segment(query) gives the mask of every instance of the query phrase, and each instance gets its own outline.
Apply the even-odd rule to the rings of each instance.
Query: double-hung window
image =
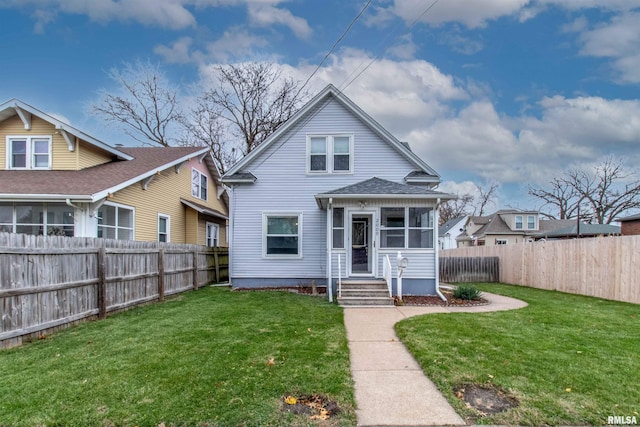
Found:
[[[536,228],[535,223],[535,216],[533,215],[528,215],[527,218],[527,228],[531,230]]]
[[[425,207],[410,208],[398,207],[389,207],[387,208],[381,208],[381,224],[380,233],[381,247],[386,248],[427,248],[432,249],[434,246],[434,209]]]
[[[516,215],[515,218],[515,229],[523,229],[523,216],[521,215]]]
[[[301,242],[302,218],[302,213],[265,213],[263,216],[263,255],[266,257],[302,257]]]
[[[158,214],[158,242],[170,242],[170,216],[162,214]]]
[[[205,174],[194,168],[192,170],[192,196],[193,196],[206,201],[207,199],[207,177]]]
[[[308,151],[307,170],[310,173],[351,173],[353,170],[353,137],[350,135],[324,135],[320,136],[309,136],[307,144]]]
[[[206,222],[206,245],[210,247],[217,247],[219,244],[219,225],[214,223]]]
[[[134,240],[134,209],[122,205],[108,204],[105,203],[98,211],[98,238],[105,238],[123,240]]]
[[[7,169],[51,169],[51,137],[47,136],[6,136],[7,157]]]

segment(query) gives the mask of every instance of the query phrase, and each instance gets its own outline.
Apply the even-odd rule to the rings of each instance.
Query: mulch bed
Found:
[[[481,417],[490,414],[495,414],[519,406],[518,400],[506,391],[492,384],[460,384],[453,389],[455,396],[465,401],[467,407],[475,409]]]
[[[407,295],[403,296],[402,303],[396,299],[396,305],[419,306],[456,306],[460,307],[475,306],[480,306],[489,304],[488,300],[481,298],[474,300],[465,300],[454,298],[452,290],[445,289],[441,289],[441,292],[447,300],[446,302],[437,296],[417,296]]]

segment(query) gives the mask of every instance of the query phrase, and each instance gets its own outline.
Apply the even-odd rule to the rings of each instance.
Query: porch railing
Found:
[[[391,263],[390,259],[388,255],[386,255],[384,260],[383,273],[383,277],[387,284],[388,289],[389,293],[389,296],[392,297],[392,270]]]

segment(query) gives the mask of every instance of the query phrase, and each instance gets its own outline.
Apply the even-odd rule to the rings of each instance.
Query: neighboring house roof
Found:
[[[634,215],[633,215],[621,218],[617,218],[616,221],[623,222],[629,221],[640,220],[640,214],[636,214]]]
[[[470,217],[469,221],[482,226],[472,234],[477,238],[488,235],[520,235],[531,234],[531,230],[512,230],[502,217],[505,215],[514,215],[539,214],[535,211],[523,211],[513,209],[499,210],[487,216],[474,216]],[[464,240],[470,237],[462,236],[457,239],[460,240]]]
[[[466,219],[466,216],[459,216],[461,217],[454,218],[447,221],[441,225],[440,225],[438,229],[440,238],[444,236],[451,231],[451,229]],[[455,230],[458,231],[460,230]]]
[[[580,236],[616,235],[620,235],[620,227],[608,224],[590,224],[580,223]],[[577,236],[577,224],[572,219],[573,225],[567,227],[544,233],[539,233],[534,236],[541,238],[550,238],[573,237]]]
[[[444,200],[455,198],[455,196],[418,186],[398,183],[375,177],[360,182],[316,195],[316,199],[321,208],[325,208],[329,198],[355,198],[359,197],[366,198],[406,198],[435,199],[440,198]]]
[[[200,213],[227,220],[229,219],[228,216],[221,212],[198,203],[181,198],[180,200],[182,204],[191,208],[195,210]]]
[[[234,165],[223,177],[223,182],[233,183],[235,174],[239,172],[247,172],[250,165],[259,155],[272,145],[277,142],[282,135],[317,111],[317,107],[328,97],[332,97],[344,107],[355,115],[373,131],[416,167],[416,170],[425,174],[420,177],[421,182],[429,182],[436,184],[440,182],[440,175],[412,152],[407,143],[402,143],[391,134],[334,86],[329,84],[309,102],[288,120],[284,123],[269,137],[250,153]]]
[[[79,170],[0,170],[0,195],[4,200],[39,199],[47,200],[66,199],[92,201],[100,200],[108,195],[145,179],[153,179],[154,174],[174,166],[178,167],[183,163],[196,156],[204,156],[208,158],[209,148],[195,147],[139,147],[135,148],[122,148],[118,150],[132,160],[115,161]],[[211,164],[215,173],[215,165],[211,159]]]
[[[30,105],[15,98],[13,98],[1,104],[0,105],[0,122],[1,122],[15,115],[19,116],[27,130],[31,128],[31,117],[34,115],[48,122],[53,125],[59,130],[69,146],[72,152],[75,148],[76,140],[70,137],[73,136],[83,140],[90,144],[110,153],[122,160],[131,160],[132,157],[122,150],[117,149],[97,139],[54,117]]]

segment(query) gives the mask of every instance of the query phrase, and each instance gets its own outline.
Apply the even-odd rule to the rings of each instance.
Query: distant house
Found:
[[[616,236],[620,235],[620,226],[611,225],[609,224],[593,224],[581,223],[578,225],[575,220],[560,220],[564,222],[570,222],[572,225],[560,227],[553,229],[548,229],[534,235],[535,240],[539,240],[543,239],[547,240],[570,239],[577,238],[609,236]],[[544,222],[551,222],[555,220],[547,220]]]
[[[438,230],[439,234],[438,239],[440,249],[453,249],[457,247],[456,238],[465,232],[465,228],[467,220],[467,216],[462,216],[451,219],[440,225]]]
[[[434,190],[441,177],[418,156],[376,122],[334,86],[329,85],[257,148],[228,171],[221,180],[231,187],[231,279],[233,287],[275,287],[314,283],[335,289],[338,279],[382,279],[387,256],[391,258],[394,278],[397,270],[396,256],[399,251],[409,260],[403,276],[405,294],[435,295],[437,287],[437,212],[439,203],[454,197]]]
[[[58,235],[199,244],[214,246],[226,246],[226,226],[228,217],[227,196],[219,184],[219,174],[209,149],[200,147],[181,147],[135,148],[113,147],[17,99],[0,104],[0,231],[41,235]]]
[[[640,214],[634,215],[617,219],[621,225],[621,235],[640,235]]]
[[[500,210],[488,216],[469,216],[465,228],[465,232],[456,238],[458,247],[469,246],[498,245],[520,243],[525,241],[532,240],[532,235],[538,232],[540,226],[539,213],[535,211],[505,210]]]

